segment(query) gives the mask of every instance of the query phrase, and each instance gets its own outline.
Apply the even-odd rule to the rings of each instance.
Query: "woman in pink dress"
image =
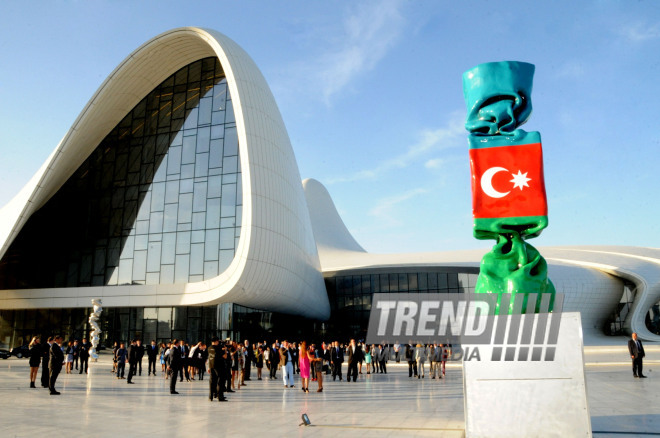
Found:
[[[308,389],[310,374],[310,361],[308,356],[307,345],[305,341],[303,341],[300,346],[299,357],[299,366],[303,392],[309,392]]]

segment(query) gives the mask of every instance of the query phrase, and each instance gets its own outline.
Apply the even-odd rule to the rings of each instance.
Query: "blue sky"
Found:
[[[0,206],[7,202],[25,184],[59,142],[103,80],[129,53],[151,37],[172,28],[191,25],[216,29],[235,40],[253,57],[271,86],[289,133],[302,177],[316,178],[328,188],[350,232],[370,252],[407,252],[486,248],[491,244],[472,238],[470,178],[461,73],[482,62],[509,60],[529,61],[537,66],[532,97],[534,111],[525,129],[542,133],[550,224],[533,246],[600,244],[660,247],[660,132],[656,107],[660,97],[660,10],[656,1],[508,1],[381,1],[226,1],[192,2],[146,1],[4,2],[0,7]]]

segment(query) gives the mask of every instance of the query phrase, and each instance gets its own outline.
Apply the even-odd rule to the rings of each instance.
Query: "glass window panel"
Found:
[[[216,111],[212,113],[212,124],[215,125],[223,124],[225,121],[225,112],[223,111]]]
[[[237,132],[236,128],[226,128],[224,136],[224,157],[238,155],[238,139]]]
[[[210,229],[205,231],[205,260],[213,261],[217,261],[219,253],[218,252],[219,248],[220,230],[218,229]]]
[[[222,176],[210,176],[208,179],[207,194],[207,198],[218,198],[221,196],[222,184]]]
[[[174,279],[175,279],[174,272],[174,265],[161,265],[160,276],[160,283],[163,284],[171,284],[175,282]]]
[[[177,221],[177,216],[178,204],[167,204],[165,207],[163,222],[163,232],[169,232],[176,231]]]
[[[121,260],[118,269],[119,269],[118,276],[118,285],[132,284],[132,277],[133,259],[126,259],[125,260]]]
[[[205,240],[205,231],[203,230],[195,230],[197,231],[192,231],[191,236],[191,243],[203,243]]]
[[[207,186],[207,182],[202,182],[200,183],[195,183],[194,186],[193,211],[194,212],[206,211],[206,200]]]
[[[220,229],[220,250],[229,249],[234,249],[234,231],[232,228]]]
[[[192,221],[192,215],[193,193],[184,193],[180,195],[178,217],[178,223],[186,223]]]
[[[134,255],[133,264],[132,280],[140,280],[144,281],[146,278],[147,251],[135,251]]]
[[[418,273],[419,289],[421,291],[426,291],[428,288],[427,278],[427,274],[423,272],[422,273]]]
[[[398,275],[396,274],[389,274],[389,278],[390,292],[397,292],[399,291],[398,280]]]
[[[165,265],[168,264],[174,264],[175,260],[176,248],[176,241],[177,233],[163,233],[162,247],[161,264]]]
[[[139,235],[135,236],[135,249],[136,251],[141,250],[146,250],[148,246],[148,235],[144,234],[146,235]]]
[[[220,225],[220,198],[215,198],[211,199],[208,199],[207,203],[206,226],[207,229],[218,228]]]
[[[219,83],[214,86],[213,93],[213,106],[212,108],[214,111],[223,110],[225,109],[227,88],[225,83]]]
[[[208,167],[209,155],[210,154],[206,153],[197,154],[195,165],[195,177],[202,177],[207,176],[208,172]]]
[[[134,250],[135,240],[135,236],[129,236],[124,240],[124,245],[121,252],[121,258],[131,258]],[[115,256],[115,254],[114,253],[109,256],[111,257]]]
[[[210,140],[209,168],[217,168],[222,167],[223,147],[223,139],[218,139],[216,140]]]
[[[158,272],[160,268],[162,242],[150,242],[148,246],[147,265],[147,272]]]
[[[202,98],[199,103],[199,115],[198,124],[200,125],[211,124],[212,99],[211,98]]]
[[[191,232],[187,231],[188,232],[177,232],[176,249],[176,254],[186,254],[190,252],[190,246]]]
[[[180,177],[181,179],[192,178],[194,177],[195,167],[194,163],[190,163],[192,164],[185,164],[181,166],[181,172]]]
[[[233,104],[232,106],[231,102],[227,102],[226,112],[225,123],[228,123],[235,122],[235,118]]]
[[[398,274],[399,286],[399,291],[403,292],[407,292],[409,289],[408,279],[408,275],[406,274]]]
[[[236,223],[235,217],[231,215],[231,217],[222,218],[220,222],[220,227],[222,228],[235,227]]]
[[[438,281],[437,285],[439,289],[445,289],[449,286],[448,285],[447,273],[437,273]]]
[[[193,191],[193,183],[194,183],[193,179],[183,179],[180,181],[180,185],[179,192],[182,193],[192,193]]]
[[[216,261],[207,261],[205,262],[204,263],[204,279],[210,279],[218,276],[218,262]]]
[[[197,127],[198,110],[199,109],[195,108],[190,111],[190,112],[186,118],[184,125],[184,129],[193,129]]]
[[[222,191],[221,208],[221,212],[222,216],[235,216],[236,194],[236,184],[227,184],[223,186]]]
[[[236,156],[231,156],[233,157],[225,157],[223,160],[223,173],[236,173],[238,169],[238,161]]]
[[[380,282],[381,292],[390,292],[388,275],[386,274],[381,274],[379,276],[380,278]]]
[[[192,220],[192,230],[202,230],[205,228],[206,216],[206,212],[195,212],[197,213],[193,213]]]
[[[211,139],[221,139],[224,137],[225,133],[225,126],[223,125],[212,125],[211,130]]]
[[[181,161],[182,164],[189,164],[194,163],[195,159],[196,146],[197,138],[196,136],[190,136],[188,137],[184,137],[183,142]]]
[[[174,174],[180,174],[181,159],[182,147],[177,146],[175,147],[170,147],[167,156],[167,175]]]
[[[434,289],[438,289],[438,275],[435,273],[430,272],[432,273],[428,273],[427,277],[428,279],[428,289],[432,290]],[[445,274],[441,274],[439,275],[443,275]]]
[[[174,283],[188,283],[189,271],[190,254],[181,254],[176,256],[175,268],[174,277]]]
[[[417,274],[415,273],[410,273],[412,274],[408,274],[408,290],[411,291],[418,291],[418,281]]]
[[[232,261],[234,257],[234,250],[220,250],[219,253],[219,272],[222,272],[228,268]]]
[[[191,244],[190,261],[190,275],[204,275],[204,243]]]
[[[454,273],[452,273],[447,275],[448,285],[449,288],[452,289],[458,288],[458,274]]]
[[[178,179],[173,181],[169,181],[166,183],[165,200],[165,204],[177,203],[179,195],[179,183]]]

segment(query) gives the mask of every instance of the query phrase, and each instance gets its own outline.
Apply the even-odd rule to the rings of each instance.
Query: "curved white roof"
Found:
[[[102,298],[105,306],[158,306],[206,304],[232,302],[251,307],[324,319],[329,316],[329,306],[296,160],[283,121],[268,85],[255,63],[234,41],[216,31],[188,27],[168,31],[148,41],[128,56],[109,76],[90,100],[48,160],[20,193],[0,211],[0,258],[31,216],[49,200],[105,137],[136,104],[171,74],[194,61],[213,55],[219,59],[226,76],[233,103],[239,140],[243,193],[243,212],[240,238],[233,262],[220,276],[202,282],[181,284],[109,286],[0,291],[0,308],[89,307],[91,298]]]
[[[660,249],[616,246],[599,246],[571,247],[538,247],[548,264],[548,273],[558,292],[565,293],[564,311],[581,311],[584,332],[602,333],[605,322],[616,309],[623,293],[623,285],[619,278],[627,279],[636,285],[636,296],[631,310],[626,316],[624,327],[629,332],[637,332],[641,339],[660,341],[660,336],[653,334],[646,328],[645,318],[649,308],[660,300]],[[318,248],[322,271],[327,274],[341,273],[341,271],[382,268],[404,268],[444,267],[479,268],[481,259],[489,249],[439,252],[385,254],[374,254],[366,252],[355,240],[342,222],[326,189],[317,180],[306,180],[304,184],[305,194],[310,208],[315,237],[320,241]]]

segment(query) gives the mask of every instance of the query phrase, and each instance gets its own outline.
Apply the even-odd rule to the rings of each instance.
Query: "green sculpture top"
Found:
[[[463,74],[463,88],[467,109],[467,117],[465,127],[472,135],[516,135],[517,128],[526,122],[532,111],[531,97],[533,77],[535,68],[533,64],[511,61],[503,61],[480,64]]]

